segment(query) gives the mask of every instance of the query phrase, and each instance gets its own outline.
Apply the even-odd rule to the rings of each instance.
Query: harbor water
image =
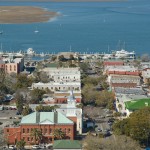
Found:
[[[103,52],[107,53],[113,50],[119,50],[120,48],[124,48],[128,51],[134,51],[138,54],[148,53],[150,54],[150,15],[150,0],[127,0],[129,1],[105,2],[30,2],[23,2],[15,1],[17,2],[10,1],[4,2],[0,2],[1,6],[8,6],[12,5],[17,6],[33,6],[40,7],[53,11],[59,12],[60,16],[52,19],[47,22],[42,23],[22,24],[0,24],[0,30],[3,30],[3,34],[0,35],[1,50],[6,51],[17,51],[21,50],[26,51],[29,47],[33,48],[35,52],[40,53],[57,53],[61,51],[66,51],[85,52],[90,53],[99,52],[99,53]],[[39,32],[37,33],[34,32],[37,27]]]

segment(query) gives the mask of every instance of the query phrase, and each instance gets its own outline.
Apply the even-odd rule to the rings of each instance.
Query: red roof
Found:
[[[104,66],[120,66],[124,65],[124,62],[122,61],[105,61],[103,62]]]

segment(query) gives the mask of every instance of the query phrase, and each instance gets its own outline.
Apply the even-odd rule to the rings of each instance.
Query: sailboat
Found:
[[[36,27],[36,30],[33,32],[38,33],[39,32]]]

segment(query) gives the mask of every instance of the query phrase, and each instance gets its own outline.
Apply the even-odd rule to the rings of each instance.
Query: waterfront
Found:
[[[57,53],[61,51],[75,51],[84,53],[85,52],[89,53],[92,52],[103,52],[108,53],[108,50],[114,50],[118,49],[118,44],[119,40],[126,43],[124,48],[129,51],[136,51],[136,54],[149,53],[149,46],[150,32],[149,28],[150,18],[149,20],[150,10],[149,11],[150,2],[147,0],[142,1],[136,0],[129,0],[131,1],[119,2],[89,2],[85,3],[75,2],[62,2],[58,3],[52,2],[46,3],[48,2],[1,2],[1,5],[13,5],[34,6],[41,7],[53,11],[58,12],[62,15],[48,22],[43,23],[23,24],[22,25],[16,24],[1,24],[0,29],[4,31],[0,37],[0,41],[2,44],[2,49],[5,51],[12,51],[27,50],[30,46],[38,53],[44,52],[45,53]],[[38,28],[39,32],[38,34],[34,34],[35,28]]]

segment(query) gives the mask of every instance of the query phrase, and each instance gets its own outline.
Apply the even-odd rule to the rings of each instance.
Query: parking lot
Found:
[[[16,115],[17,111],[18,110],[13,109],[9,109],[7,110],[0,110],[0,124],[1,122],[0,129],[0,134],[1,132],[0,137],[0,148],[1,150],[4,145],[5,147],[5,144],[3,142],[3,137],[4,139],[3,135],[3,131],[4,127],[14,123],[15,121],[19,121],[21,116]]]

